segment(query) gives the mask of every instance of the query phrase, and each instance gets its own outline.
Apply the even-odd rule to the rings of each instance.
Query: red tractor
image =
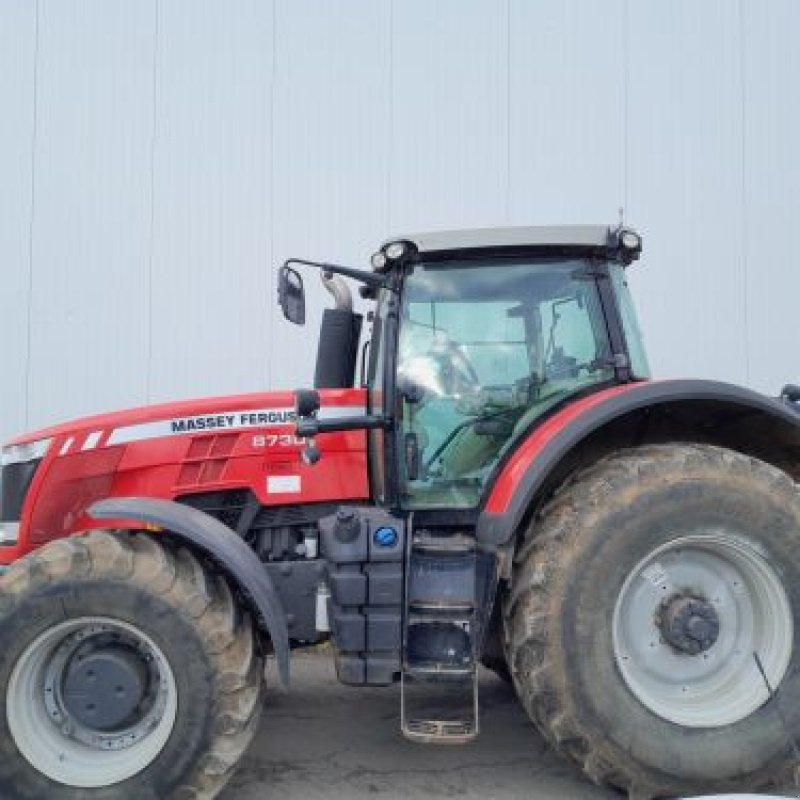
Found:
[[[298,264],[319,269],[336,302],[323,316],[314,388],[167,404],[84,419],[19,437],[3,449],[0,536],[0,784],[3,797],[49,800],[211,798],[222,788],[257,727],[262,703],[264,657],[271,656],[288,685],[291,650],[331,639],[339,679],[352,686],[401,684],[401,727],[404,735],[423,742],[465,742],[478,734],[477,666],[481,661],[511,680],[527,712],[552,745],[579,763],[589,777],[640,798],[779,785],[798,767],[796,741],[800,726],[800,408],[800,389],[788,386],[777,400],[728,384],[699,380],[651,381],[626,281],[626,269],[641,253],[641,237],[630,228],[558,227],[483,230],[415,236],[389,241],[372,257],[372,271],[292,260],[280,270],[279,300],[287,320],[305,322],[305,295]],[[361,320],[344,277],[359,283],[363,299],[375,301],[368,344],[360,349]]]

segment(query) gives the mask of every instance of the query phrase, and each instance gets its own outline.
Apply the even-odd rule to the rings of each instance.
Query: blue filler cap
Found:
[[[382,547],[392,547],[396,545],[398,541],[398,532],[393,528],[384,526],[375,530],[373,534],[373,541],[375,545]]]

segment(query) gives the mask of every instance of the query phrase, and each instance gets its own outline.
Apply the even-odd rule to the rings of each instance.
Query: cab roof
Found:
[[[557,226],[529,226],[482,228],[422,233],[394,237],[383,244],[398,241],[407,241],[413,244],[420,255],[466,250],[516,248],[571,248],[604,249],[616,247],[618,228],[605,225],[561,225]]]

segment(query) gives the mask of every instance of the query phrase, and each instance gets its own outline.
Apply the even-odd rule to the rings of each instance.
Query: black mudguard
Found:
[[[207,555],[220,565],[245,596],[262,620],[269,634],[277,661],[281,682],[287,688],[289,683],[289,639],[286,615],[271,578],[256,555],[236,533],[216,519],[201,511],[172,501],[131,497],[102,500],[92,505],[87,512],[95,519],[128,520],[164,528],[172,536]]]

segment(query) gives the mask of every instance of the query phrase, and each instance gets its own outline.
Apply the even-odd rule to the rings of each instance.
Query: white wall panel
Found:
[[[745,252],[747,268],[747,316],[737,320],[747,333],[750,384],[774,394],[785,382],[800,382],[800,351],[797,325],[800,296],[800,50],[797,43],[800,30],[800,4],[794,0],[770,1],[768,14],[763,3],[750,0],[744,6],[744,120]]]
[[[25,0],[4,0],[0,5],[0,95],[2,114],[0,121],[0,298],[3,333],[0,351],[0,441],[22,430],[26,423],[28,328],[30,261],[29,253],[31,213],[32,155],[34,128],[34,73],[36,38],[36,5]]]
[[[582,223],[614,223],[624,202],[625,87],[624,78],[624,19],[622,2],[599,3],[594,0],[571,0],[559,3],[533,3],[522,0],[512,0],[510,23],[510,223],[517,224]]]
[[[153,244],[149,306],[151,317],[149,399],[238,392],[263,387],[269,380],[268,364],[267,319],[275,312],[269,296],[270,246],[270,142],[273,30],[271,5],[255,0],[197,2],[178,0],[160,3],[156,69]]]
[[[37,117],[35,148],[29,419],[35,425],[89,411],[134,404],[144,399],[147,315],[146,275],[150,225],[150,147],[152,123],[154,8],[153,2],[129,3],[122,0],[90,0],[66,3],[53,0],[40,3]]]
[[[507,22],[506,3],[499,0],[407,0],[394,4],[392,19],[392,58],[390,196],[390,229],[394,233],[503,224],[506,216],[507,187],[508,93]]]
[[[73,415],[175,397],[307,384],[312,376],[318,315],[327,297],[309,271],[309,324],[301,330],[282,322],[275,304],[275,267],[291,255],[364,264],[377,242],[394,233],[435,228],[615,220],[619,205],[645,235],[645,259],[630,270],[657,375],[702,375],[742,382],[770,391],[800,375],[794,322],[800,287],[800,58],[795,40],[800,24],[797,0],[636,0],[393,0],[201,0],[0,0],[0,270],[5,340],[0,355],[0,438],[27,427]]]
[[[283,1],[277,3],[273,159],[274,243],[273,269],[290,255],[368,267],[368,257],[387,232],[387,158],[389,63],[389,3],[372,0],[354,0],[333,4],[321,0]],[[268,296],[264,311],[272,317],[272,386],[310,385],[314,368],[319,315],[331,299],[319,284],[319,275],[314,269],[302,270],[309,292],[308,322],[302,329],[285,322],[275,307],[275,292]]]
[[[746,335],[741,321],[746,302],[742,230],[742,110],[740,30],[738,17],[728,0],[699,3],[687,0],[666,3],[653,1],[629,3],[628,142],[628,218],[643,229],[646,258],[632,270],[653,367],[660,376],[713,377],[746,383]]]

